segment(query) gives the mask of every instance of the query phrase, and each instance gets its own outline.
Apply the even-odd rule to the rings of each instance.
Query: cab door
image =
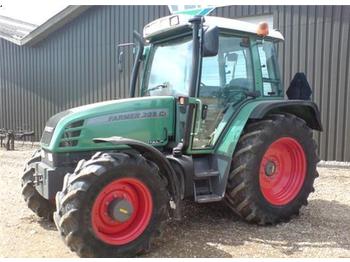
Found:
[[[191,149],[192,153],[200,153],[211,152],[220,134],[227,123],[227,121],[234,113],[238,105],[247,98],[246,91],[254,91],[253,65],[249,43],[249,38],[241,36],[229,35],[220,35],[219,40],[219,51],[217,55],[213,57],[204,57],[202,61],[201,78],[197,99],[199,100],[196,106],[196,113],[193,128],[192,145]]]

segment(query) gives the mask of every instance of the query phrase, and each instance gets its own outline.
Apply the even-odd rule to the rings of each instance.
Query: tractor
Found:
[[[318,161],[317,146],[313,138],[313,130],[323,131],[318,106],[309,99],[312,91],[303,73],[297,73],[285,94],[280,75],[276,53],[276,44],[283,40],[282,33],[268,28],[267,22],[256,25],[236,20],[211,16],[174,14],[156,20],[146,25],[142,35],[134,31],[135,45],[135,60],[130,81],[130,98],[101,102],[70,109],[54,115],[47,121],[40,143],[40,148],[27,163],[22,178],[22,193],[29,208],[40,217],[53,219],[66,245],[81,257],[125,257],[136,256],[150,250],[152,240],[159,235],[168,219],[182,220],[181,208],[183,201],[190,199],[198,203],[212,203],[222,201],[237,215],[247,222],[262,225],[269,225],[288,221],[300,212],[301,206],[306,205],[309,194],[314,191],[314,180],[318,175],[316,167]]]

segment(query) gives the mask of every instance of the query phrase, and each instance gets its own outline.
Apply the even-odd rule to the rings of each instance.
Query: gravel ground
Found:
[[[221,203],[202,205],[186,202],[184,208],[185,219],[181,222],[170,222],[165,229],[163,237],[154,243],[151,253],[145,256],[150,257],[350,257],[350,169],[319,168],[320,175],[315,184],[316,192],[310,196],[309,205],[303,208],[300,216],[287,223],[280,224],[276,226],[261,227],[247,224],[236,217]],[[77,257],[63,243],[53,223],[38,218],[28,210],[20,194],[20,178],[24,162],[28,159],[34,149],[28,146],[17,146],[17,151],[9,152],[0,149],[0,166],[2,171],[0,183],[0,257]]]

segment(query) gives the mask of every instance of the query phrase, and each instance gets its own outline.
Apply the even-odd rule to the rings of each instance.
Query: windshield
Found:
[[[167,42],[155,45],[152,49],[148,63],[143,90],[143,96],[175,96],[188,95],[188,92],[190,80],[191,67],[192,47],[192,42],[191,38],[188,37],[173,41]]]

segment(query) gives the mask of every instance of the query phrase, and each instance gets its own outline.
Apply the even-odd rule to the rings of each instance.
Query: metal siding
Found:
[[[167,6],[101,6],[92,8],[33,47],[20,47],[0,39],[0,127],[15,128],[27,125],[34,129],[38,139],[41,134],[45,121],[52,115],[67,108],[104,100],[122,98],[128,96],[129,80],[133,59],[131,49],[126,51],[124,73],[119,73],[117,66],[116,44],[132,41],[132,33],[134,29],[140,32],[145,24],[155,19],[169,14]],[[305,72],[313,90],[313,100],[319,105],[324,129],[323,133],[315,132],[315,137],[319,145],[320,158],[328,160],[350,161],[350,33],[350,6],[228,6],[216,8],[212,15],[234,18],[243,16],[272,14],[274,18],[274,27],[280,30],[285,37],[285,42],[277,45],[284,87],[288,87],[290,81],[296,72]]]
[[[52,115],[68,108],[105,100],[122,98],[128,95],[130,73],[133,60],[132,51],[127,52],[125,70],[122,74],[118,73],[116,59],[117,61],[116,47],[118,43],[129,42],[133,40],[133,29],[141,32],[145,24],[162,16],[169,15],[168,6],[101,6],[93,7],[33,47],[17,46],[0,38],[0,128],[15,129],[28,127],[35,130],[37,140],[39,139],[47,119]]]
[[[217,8],[212,15],[222,16],[232,18],[238,18],[245,15],[261,15],[271,13],[274,18],[274,27],[281,31],[285,38],[285,42],[278,45],[278,52],[284,86],[288,87],[290,81],[296,72],[305,72],[313,91],[313,100],[320,106],[321,116],[325,131],[321,133],[315,132],[315,138],[319,145],[319,152],[321,159],[329,160],[350,161],[350,53],[350,6],[255,6],[249,8],[249,12],[243,11],[247,7],[235,6]]]

